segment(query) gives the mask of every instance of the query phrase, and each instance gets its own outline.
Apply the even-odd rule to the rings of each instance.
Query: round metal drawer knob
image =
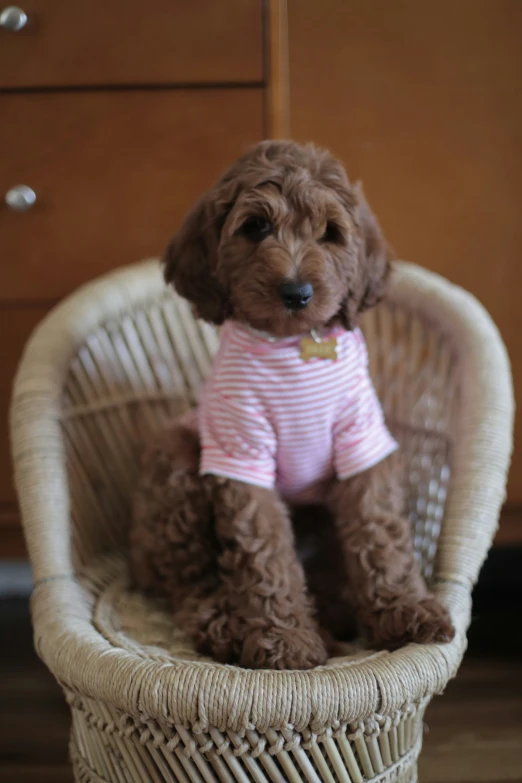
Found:
[[[5,196],[5,202],[10,209],[14,211],[25,211],[31,208],[36,203],[36,194],[33,189],[26,185],[17,185],[8,191]]]
[[[15,32],[20,30],[27,24],[27,15],[22,9],[15,6],[10,6],[3,9],[0,13],[0,27],[6,30]]]

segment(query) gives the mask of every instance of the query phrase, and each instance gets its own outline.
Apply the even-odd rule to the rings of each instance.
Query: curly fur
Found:
[[[374,645],[391,648],[410,641],[426,643],[450,640],[455,633],[447,612],[428,591],[415,561],[408,521],[401,515],[400,474],[393,456],[360,475],[333,484],[327,508],[288,508],[276,492],[226,478],[198,475],[199,435],[182,422],[174,422],[145,455],[140,482],[136,493],[130,542],[132,573],[143,589],[170,596],[177,619],[200,650],[220,660],[252,668],[308,668],[324,663],[336,640],[350,634],[354,618],[365,626]],[[237,161],[191,211],[165,253],[165,279],[193,304],[198,315],[217,325],[230,317],[278,336],[290,336],[339,322],[354,329],[360,313],[383,298],[390,267],[388,247],[359,187],[350,185],[342,165],[326,152],[288,142],[262,142]],[[304,279],[312,283],[315,293],[309,306],[299,312],[287,312],[276,293],[282,281]],[[261,242],[253,242],[241,229],[250,216],[261,216],[270,223],[271,233]]]

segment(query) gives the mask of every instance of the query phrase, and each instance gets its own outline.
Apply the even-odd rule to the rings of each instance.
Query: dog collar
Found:
[[[312,329],[305,333],[298,335],[287,337],[278,337],[264,331],[255,329],[247,324],[242,323],[241,326],[247,331],[254,336],[267,341],[271,343],[275,343],[287,341],[299,341],[310,337],[315,343],[321,343],[328,333],[323,335],[316,329]]]
[[[339,329],[328,330],[324,333],[316,329],[312,329],[308,332],[304,334],[287,337],[278,337],[264,331],[255,329],[247,324],[239,324],[243,329],[253,336],[257,338],[273,344],[281,344],[287,342],[295,342],[299,344],[301,357],[305,362],[315,358],[324,359],[337,360],[337,336],[339,333]]]

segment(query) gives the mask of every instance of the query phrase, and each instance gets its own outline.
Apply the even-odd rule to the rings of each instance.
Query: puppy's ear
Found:
[[[165,282],[173,284],[178,293],[192,303],[198,317],[217,325],[221,324],[227,316],[228,296],[217,278],[216,269],[221,229],[228,213],[226,205],[220,202],[212,190],[202,198],[190,211],[179,230],[168,246],[163,258]]]
[[[360,262],[363,290],[358,309],[360,313],[379,303],[384,296],[391,268],[391,252],[378,223],[368,204],[364,195],[361,183],[357,183],[356,190],[359,207],[359,218],[362,242],[360,252]]]
[[[358,269],[351,283],[350,289],[343,313],[345,324],[349,329],[353,329],[357,324],[359,314],[379,303],[385,294],[388,280],[391,269],[391,253],[378,223],[367,202],[363,192],[361,183],[357,183],[355,187],[355,194],[357,199],[356,218],[359,229],[359,247],[357,263]]]

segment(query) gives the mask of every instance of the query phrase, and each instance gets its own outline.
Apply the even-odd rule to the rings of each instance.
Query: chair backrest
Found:
[[[129,506],[143,444],[165,425],[168,418],[197,403],[200,386],[208,373],[219,339],[214,329],[194,319],[187,303],[170,292],[162,291],[158,296],[103,322],[85,337],[70,360],[61,403],[61,425],[64,435],[71,502],[73,563],[80,566],[99,551],[124,544],[129,517]],[[432,572],[450,473],[452,441],[458,406],[458,371],[450,343],[436,325],[392,301],[367,314],[363,326],[368,344],[373,378],[391,428],[401,444],[405,465],[407,509],[414,533],[416,549],[428,579]]]
[[[77,562],[85,562],[97,551],[124,544],[129,519],[130,503],[144,445],[164,426],[168,419],[196,404],[200,388],[210,369],[218,338],[215,329],[194,319],[187,303],[171,292],[163,291],[159,297],[105,322],[88,335],[71,360],[64,387],[62,414],[62,426],[65,438],[74,533],[74,548]]]
[[[459,404],[459,364],[451,340],[438,323],[431,321],[423,314],[397,303],[389,302],[366,314],[363,327],[369,350],[371,374],[389,426],[400,445],[404,472],[405,510],[411,522],[415,548],[426,579],[432,576],[451,472],[453,442],[456,435]]]

